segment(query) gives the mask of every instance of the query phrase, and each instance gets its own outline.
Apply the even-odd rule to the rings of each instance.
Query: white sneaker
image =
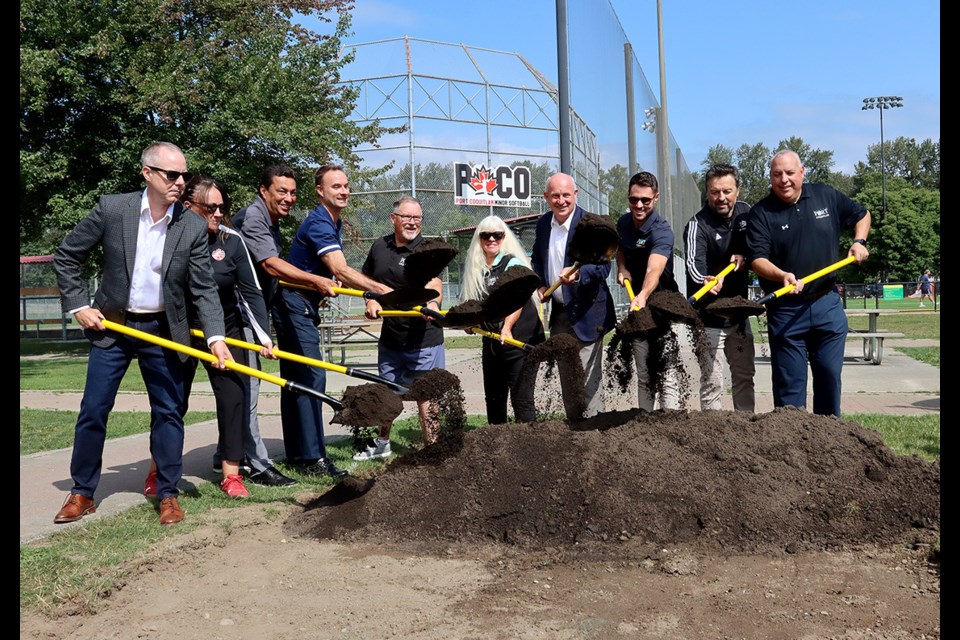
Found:
[[[367,446],[365,450],[357,453],[353,457],[353,461],[367,461],[387,458],[392,455],[391,444],[389,440],[383,441],[376,438],[373,446]]]
[[[921,302],[919,306],[920,308],[924,308],[925,306],[925,304]]]

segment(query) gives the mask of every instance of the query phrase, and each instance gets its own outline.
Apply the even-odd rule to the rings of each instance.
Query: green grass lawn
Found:
[[[20,456],[42,451],[72,447],[77,413],[73,411],[28,409],[20,408]],[[107,432],[107,438],[116,438],[149,431],[150,412],[131,412],[115,411],[110,414]],[[189,411],[186,415],[184,421],[187,426],[216,418],[215,412],[203,411]]]

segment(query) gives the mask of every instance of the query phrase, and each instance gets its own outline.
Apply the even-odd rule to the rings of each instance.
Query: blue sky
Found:
[[[762,142],[772,147],[781,139],[797,134],[814,147],[833,150],[837,169],[851,173],[854,163],[865,158],[867,145],[879,142],[879,112],[860,109],[864,96],[902,95],[905,107],[884,113],[884,137],[940,138],[940,3],[929,0],[908,3],[885,0],[816,0],[792,4],[748,0],[723,3],[700,0],[663,0],[669,126],[691,169],[697,170],[710,146]],[[520,53],[551,80],[557,81],[554,0],[493,0],[463,4],[430,0],[356,0],[351,42],[366,42],[403,36],[445,41]],[[612,0],[612,5],[655,94],[659,96],[656,0]],[[582,7],[596,1],[597,15],[605,15],[608,0],[567,0]],[[593,32],[571,23],[570,38],[589,38]]]

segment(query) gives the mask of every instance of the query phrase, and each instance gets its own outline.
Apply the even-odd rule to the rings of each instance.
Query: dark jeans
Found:
[[[108,348],[91,347],[84,393],[76,426],[71,468],[74,485],[72,492],[92,499],[101,476],[103,451],[109,414],[114,405],[119,385],[132,360],[136,358],[149,396],[151,411],[150,452],[157,465],[157,494],[159,499],[178,495],[177,485],[181,477],[184,429],[181,411],[185,402],[184,367],[176,352],[126,336],[121,336]],[[128,321],[126,326],[169,339],[169,330],[165,319],[140,322]]]
[[[322,420],[322,402],[310,395],[302,395],[282,388],[281,393],[281,418],[285,450],[288,460],[296,462],[311,462],[327,457]],[[279,349],[321,360],[318,331],[319,317],[316,305],[295,291],[288,289],[282,289],[279,296],[279,302],[272,310]],[[282,359],[280,363],[280,376],[325,393],[326,375],[323,369]]]
[[[807,392],[807,366],[808,360],[813,377],[813,410],[815,414],[840,416],[841,398],[841,373],[848,325],[839,295],[832,292],[815,300],[809,301],[800,300],[794,301],[785,296],[782,303],[767,309],[773,382],[774,405],[806,408]]]

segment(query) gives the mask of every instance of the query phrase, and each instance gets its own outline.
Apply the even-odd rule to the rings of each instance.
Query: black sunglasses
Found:
[[[642,204],[643,206],[647,206],[651,204],[655,198],[647,197],[628,197],[628,202],[632,205]]]
[[[193,173],[189,172],[181,172],[173,170],[167,170],[148,165],[147,167],[153,171],[157,172],[163,176],[170,182],[175,182],[182,177],[185,182],[189,182],[193,177]]]
[[[223,203],[204,203],[194,202],[190,204],[201,213],[205,212],[208,215],[212,215],[219,210],[222,214],[227,214],[226,205]]]
[[[494,232],[480,232],[479,235],[480,239],[485,241],[493,239],[497,240],[501,240],[505,237],[505,233],[501,231],[496,231]]]

